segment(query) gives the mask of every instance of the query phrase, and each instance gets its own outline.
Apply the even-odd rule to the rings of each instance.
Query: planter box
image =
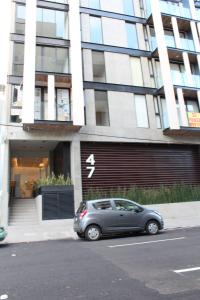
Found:
[[[42,220],[47,220],[66,219],[70,219],[74,217],[74,187],[72,186],[41,186],[38,190],[38,194],[42,194]]]

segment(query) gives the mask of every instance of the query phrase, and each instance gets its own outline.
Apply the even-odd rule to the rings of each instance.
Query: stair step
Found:
[[[38,218],[37,213],[36,204],[34,199],[18,199],[12,202],[11,201],[9,216],[9,226],[18,226],[37,225],[38,223]]]

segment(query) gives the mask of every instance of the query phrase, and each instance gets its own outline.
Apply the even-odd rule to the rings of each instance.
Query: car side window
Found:
[[[138,208],[135,204],[128,201],[120,200],[114,200],[115,205],[117,210],[124,211],[136,211],[134,210]]]
[[[112,210],[111,202],[109,201],[104,201],[100,202],[97,202],[93,204],[93,207],[98,210]]]

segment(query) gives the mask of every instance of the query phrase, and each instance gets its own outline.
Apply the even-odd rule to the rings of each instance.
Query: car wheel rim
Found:
[[[153,234],[157,233],[158,229],[158,225],[155,223],[151,223],[148,225],[148,229],[151,234]]]
[[[99,235],[99,230],[96,228],[90,228],[88,231],[88,235],[91,240],[95,240],[98,239]]]

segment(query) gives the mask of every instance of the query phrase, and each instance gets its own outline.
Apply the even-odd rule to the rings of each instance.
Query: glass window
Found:
[[[138,49],[138,40],[137,35],[136,26],[135,24],[127,23],[126,24],[127,36],[127,40],[128,48]]]
[[[141,61],[140,58],[134,57],[130,57],[131,67],[132,81],[134,86],[143,86],[143,77],[141,65]]]
[[[193,100],[185,100],[186,104],[187,112],[199,113],[199,106],[197,101]]]
[[[147,110],[146,99],[144,95],[136,95],[134,96],[135,100],[135,106],[136,110],[137,126],[139,127],[148,128],[149,126]]]
[[[139,209],[139,207],[133,203],[129,201],[119,200],[114,200],[115,205],[117,210],[124,211],[136,211],[134,210]]]
[[[37,35],[40,36],[50,37],[57,38],[67,39],[68,37],[68,17],[67,12],[48,9],[38,8],[37,11]]]
[[[104,52],[94,51],[92,51],[92,55],[93,73],[93,81],[98,82],[105,82],[106,80],[105,71],[105,67]]]
[[[23,72],[24,58],[24,46],[23,44],[15,43],[14,45],[13,52],[14,50],[13,61],[13,75],[19,76],[23,76]]]
[[[64,73],[68,73],[69,71],[69,53],[68,49],[64,48],[49,47],[45,47],[37,46],[36,49],[36,71],[43,72]]]
[[[56,108],[57,114],[57,120],[60,121],[69,121],[71,120],[70,113],[70,107],[69,90],[67,89],[56,89],[56,100],[57,110]]]
[[[101,18],[97,17],[95,17],[91,16],[90,19],[90,38],[92,43],[102,43],[103,41],[102,35]]]
[[[133,1],[131,0],[123,0],[124,14],[128,15],[132,15],[130,16],[134,15]]]
[[[161,120],[160,111],[160,107],[158,98],[154,97],[154,107],[155,111],[156,123],[158,129],[162,128],[161,127]]]
[[[16,5],[16,17],[15,28],[15,32],[19,34],[24,34],[25,32],[25,6],[21,5]]]
[[[108,105],[107,92],[101,91],[95,91],[95,100],[96,118],[96,125],[99,126],[109,126],[109,110]]]
[[[43,88],[37,87],[35,89],[35,101],[34,119],[37,120],[47,120],[48,118],[48,97],[47,88]]]
[[[89,0],[89,7],[92,8],[96,9],[100,9],[100,0]]]
[[[93,204],[93,207],[98,210],[112,210],[111,202],[109,201],[101,201],[103,202],[98,202]]]

